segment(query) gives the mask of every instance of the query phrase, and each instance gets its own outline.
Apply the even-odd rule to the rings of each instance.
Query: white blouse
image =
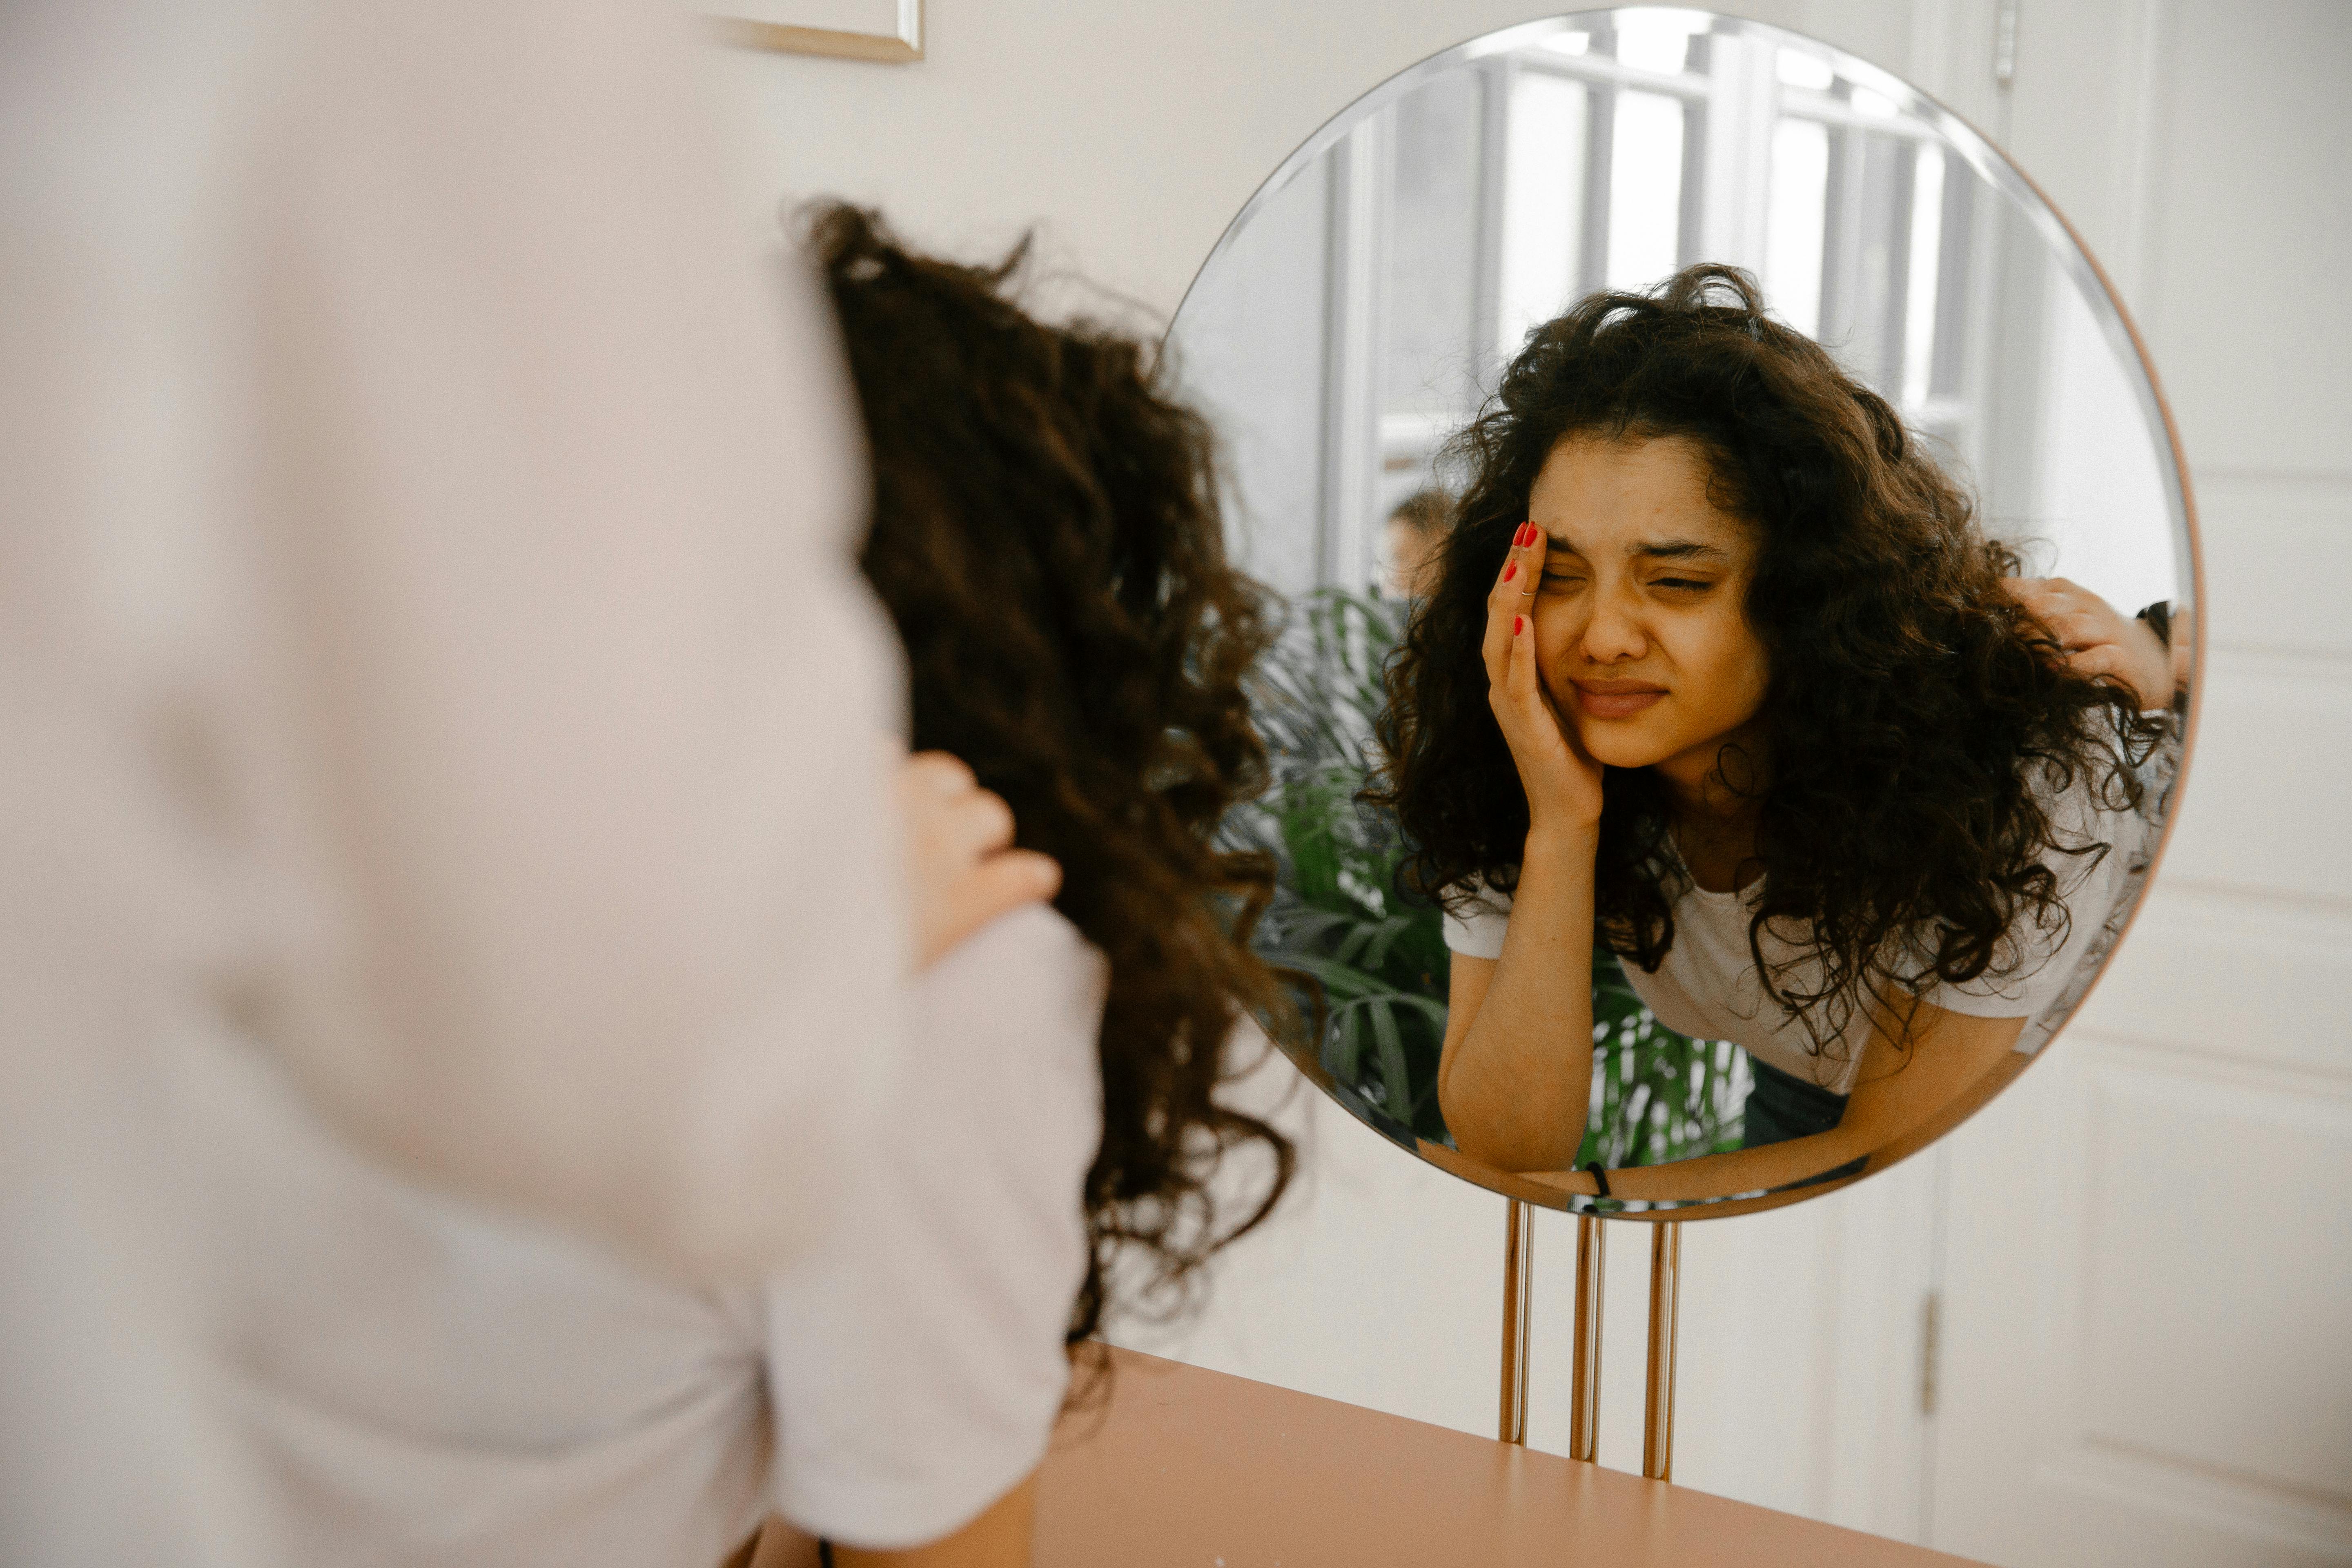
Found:
[[[1625,979],[1664,1026],[1692,1038],[1731,1040],[1763,1062],[1836,1093],[1849,1093],[1860,1069],[1871,1026],[1858,1010],[1840,1039],[1818,1048],[1801,1022],[1765,994],[1749,947],[1749,926],[1763,884],[1721,893],[1700,889],[1683,872],[1685,889],[1673,903],[1674,942],[1655,973],[1622,961]],[[2127,911],[2146,872],[2153,835],[2141,815],[2099,809],[2081,787],[2065,797],[2056,823],[2064,842],[2104,842],[2112,847],[2095,861],[2052,850],[2044,860],[2055,875],[2071,921],[2061,941],[2031,927],[2013,931],[1990,972],[1969,983],[1932,986],[1922,1000],[1951,1013],[2029,1020],[2014,1048],[2034,1052],[2062,1021],[2080,971],[2112,942],[2111,922]],[[1488,889],[1444,923],[1448,948],[1467,956],[1499,960],[1509,920],[1509,896]],[[1768,963],[1797,957],[1801,949],[1768,925],[1760,940]],[[1800,957],[1786,984],[1808,990],[1819,985],[1820,963]]]
[[[1108,965],[1057,913],[1033,907],[1001,919],[933,968],[913,991],[912,1071],[929,1080],[870,1163],[841,1170],[830,1198],[850,1222],[835,1238],[754,1287],[709,1290],[665,1279],[583,1239],[436,1194],[353,1152],[316,1121],[268,1062],[232,1037],[190,1038],[181,1050],[184,1095],[216,1155],[212,1175],[243,1218],[222,1255],[231,1312],[227,1373],[241,1423],[260,1456],[288,1561],[315,1565],[626,1563],[711,1568],[772,1510],[811,1533],[878,1548],[933,1540],[972,1518],[1040,1462],[1066,1385],[1063,1333],[1087,1261],[1081,1185],[1102,1133],[1097,1044]]]

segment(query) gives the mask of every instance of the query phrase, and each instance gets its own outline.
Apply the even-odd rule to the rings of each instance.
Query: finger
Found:
[[[1005,848],[1013,843],[1015,828],[1014,813],[997,794],[974,787],[945,807],[944,825],[949,840],[963,852],[976,857]]]
[[[940,797],[951,799],[975,787],[976,778],[969,765],[950,753],[939,751],[928,751],[912,754],[906,763],[904,777],[908,784]]]
[[[1049,900],[1059,890],[1063,873],[1058,863],[1050,857],[1030,850],[1010,850],[989,857],[959,880],[950,893],[946,938],[950,947],[1000,916],[1023,906]]]
[[[2043,614],[2055,603],[2055,597],[2045,581],[2038,579],[2004,579],[2002,584],[2014,601],[2036,615]]]
[[[1513,701],[1524,710],[1536,705],[1540,700],[1541,690],[1537,673],[1532,617],[1521,612],[1513,616],[1506,689]]]
[[[2067,661],[2069,668],[2083,675],[2093,677],[2126,674],[2128,668],[2128,662],[2123,650],[2111,644],[2102,644],[2070,655]]]
[[[2018,601],[2037,626],[2063,645],[2084,640],[2084,621],[2080,612],[2071,607],[2063,597],[2051,594]]]
[[[1526,590],[1534,579],[1528,561],[1529,547],[1541,539],[1541,532],[1530,523],[1522,522],[1514,533],[1512,545],[1490,589],[1486,626],[1481,649],[1491,686],[1501,686],[1507,678],[1511,617],[1521,612],[1526,602]]]
[[[2088,616],[2078,611],[2062,610],[2043,614],[2038,618],[2064,648],[2073,650],[2092,646],[2105,640],[2100,635],[2100,629]]]
[[[1510,630],[1504,682],[1492,690],[1491,699],[1515,752],[1525,740],[1541,745],[1536,738],[1565,731],[1542,686],[1535,647],[1535,630],[1532,615],[1515,615]]]

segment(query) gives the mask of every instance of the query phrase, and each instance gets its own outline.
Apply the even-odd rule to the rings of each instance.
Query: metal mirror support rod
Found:
[[[1653,1226],[1647,1381],[1645,1400],[1643,1474],[1651,1479],[1671,1480],[1681,1223],[1664,1222]],[[1596,1462],[1601,1356],[1601,1327],[1605,1289],[1605,1221],[1590,1214],[1578,1216],[1577,1277],[1574,1304],[1570,1458]],[[1526,1203],[1507,1199],[1503,1307],[1499,1437],[1505,1443],[1525,1446],[1528,1427],[1532,1283],[1533,1214]]]
[[[1671,1480],[1679,1270],[1680,1221],[1657,1223],[1653,1232],[1648,1361],[1644,1430],[1643,1476],[1662,1480]]]
[[[1604,1221],[1596,1215],[1578,1215],[1576,1281],[1573,1328],[1570,1458],[1590,1462],[1596,1460],[1601,1373],[1602,1303],[1604,1300]]]
[[[1529,1377],[1528,1349],[1532,1289],[1533,1215],[1528,1204],[1512,1198],[1507,1204],[1503,1303],[1499,1439],[1506,1444],[1525,1445],[1527,1435]]]

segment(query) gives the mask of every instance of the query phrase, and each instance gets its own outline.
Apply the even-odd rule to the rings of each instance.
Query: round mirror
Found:
[[[1823,1193],[1925,1147],[2013,1080],[2080,1003],[2138,903],[2179,791],[2196,664],[2196,539],[2166,412],[2131,326],[2066,222],[1986,140],[1917,90],[1854,58],[1786,30],[1684,8],[1575,13],[1485,37],[1421,63],[1365,95],[1286,160],[1230,226],[1191,289],[1170,334],[1185,388],[1225,432],[1234,552],[1287,605],[1255,697],[1276,761],[1274,786],[1224,831],[1278,859],[1280,887],[1253,936],[1299,1001],[1293,1059],[1360,1120],[1466,1179],[1552,1207],[1678,1217],[1744,1211]]]

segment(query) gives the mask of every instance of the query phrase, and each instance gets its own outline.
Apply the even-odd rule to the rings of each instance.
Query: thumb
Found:
[[[1059,891],[1063,870],[1055,858],[1038,851],[1014,848],[997,853],[983,860],[973,874],[973,881],[989,900],[1002,900],[997,913],[1024,902],[1049,900]]]
[[[1060,889],[1061,868],[1054,858],[1033,850],[1011,849],[987,857],[957,880],[949,897],[945,929],[940,933],[941,952],[950,949],[997,918],[1026,904],[1049,900]]]

